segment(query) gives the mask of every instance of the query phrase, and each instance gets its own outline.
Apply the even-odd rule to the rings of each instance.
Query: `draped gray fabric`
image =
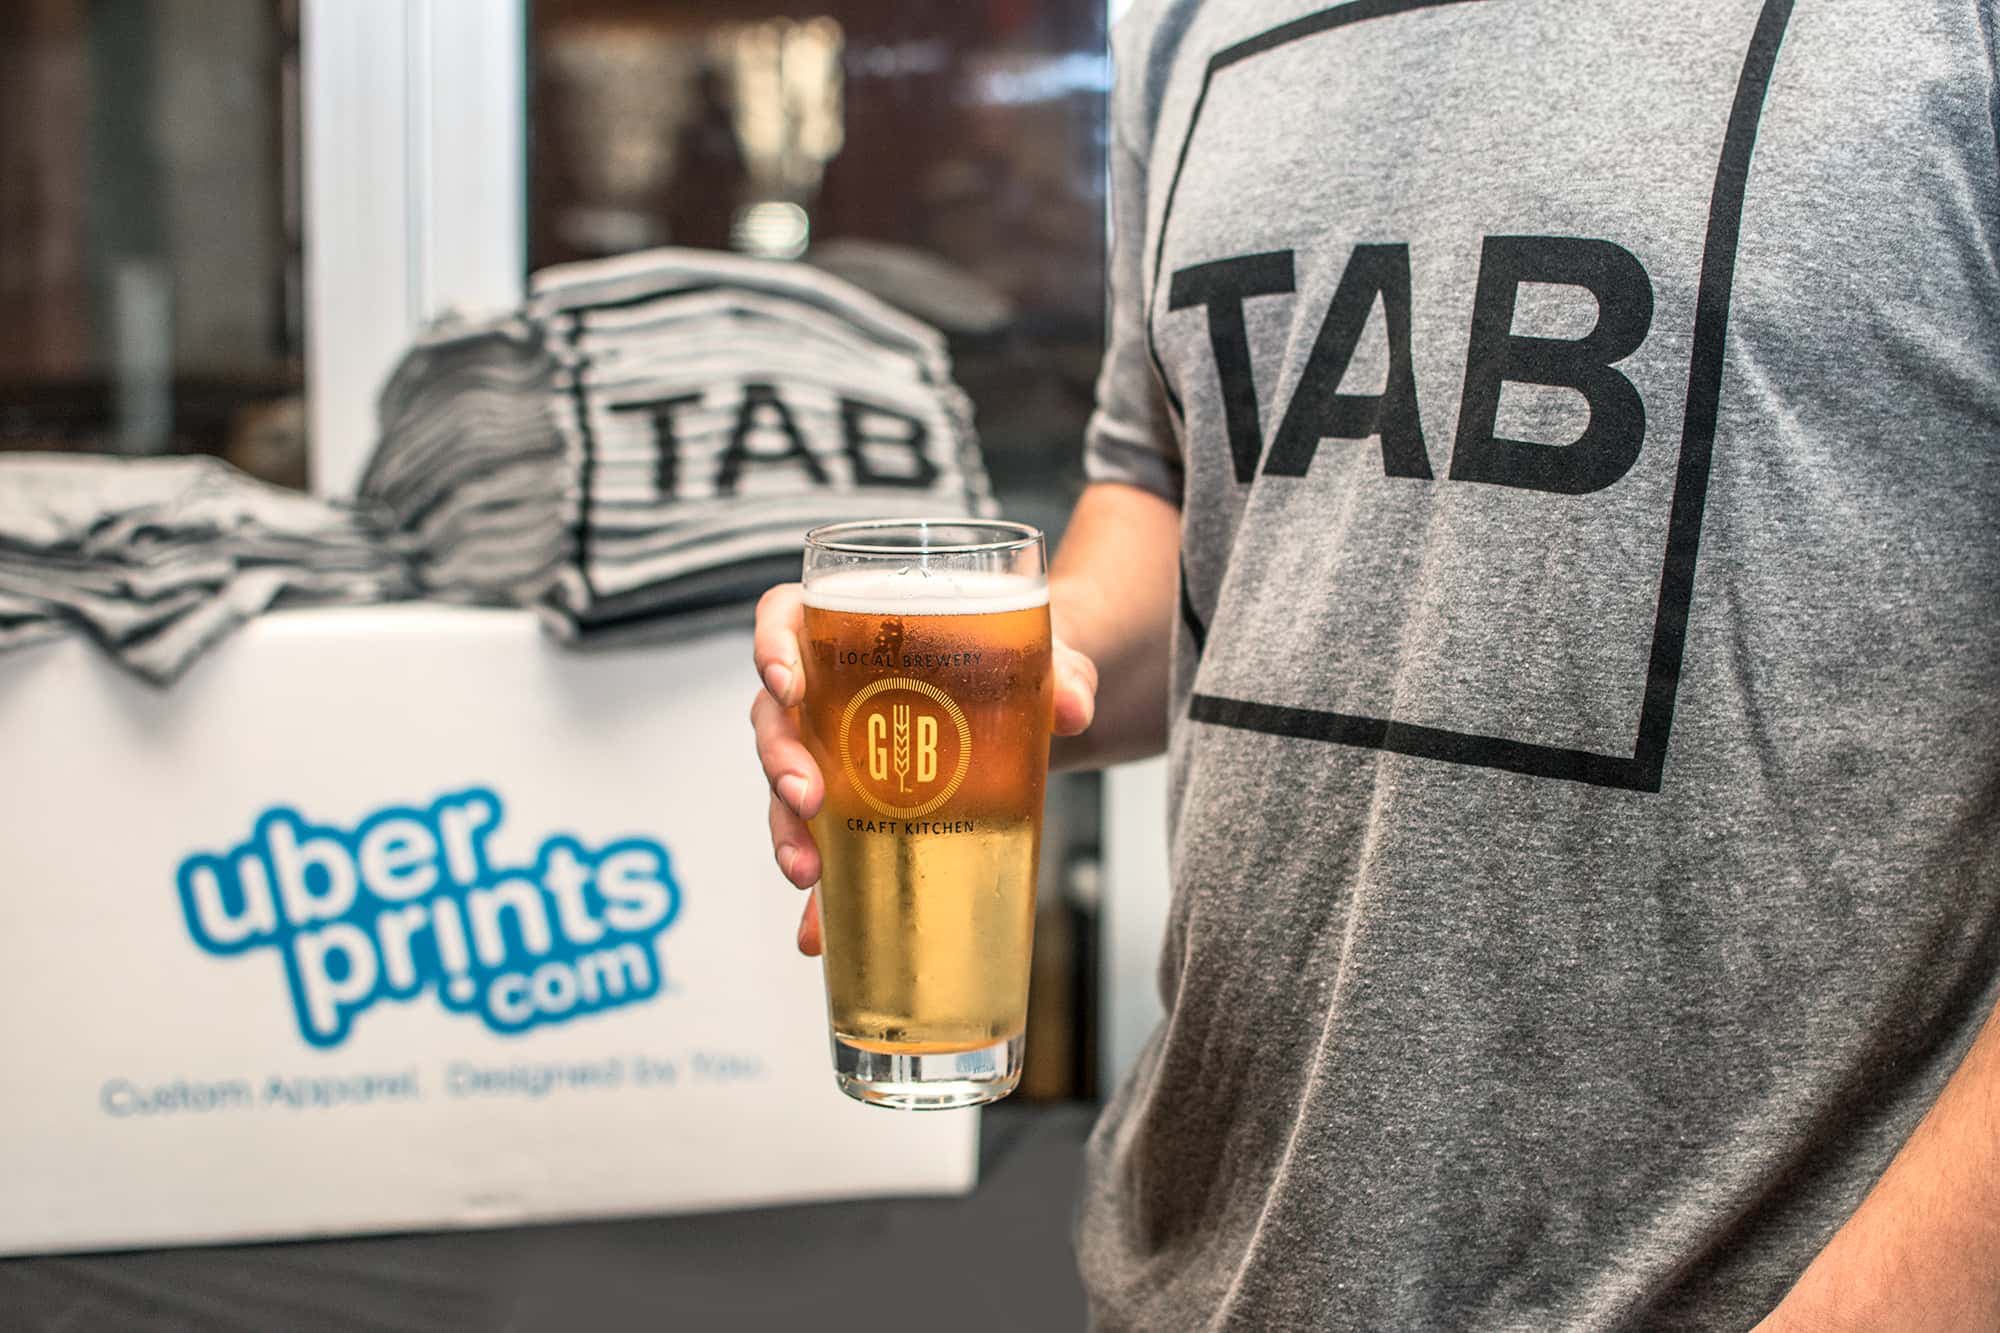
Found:
[[[314,499],[254,480],[218,460],[202,457],[139,459],[23,454],[0,458],[0,651],[72,629],[86,633],[134,673],[154,684],[170,684],[209,646],[250,618],[273,607],[378,603],[415,596],[417,588],[400,540],[385,537],[355,509]]]

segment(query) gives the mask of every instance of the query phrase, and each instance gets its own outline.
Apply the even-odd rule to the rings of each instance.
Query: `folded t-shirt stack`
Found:
[[[424,335],[410,348],[385,386],[378,404],[384,432],[358,487],[384,521],[415,539],[415,572],[428,596],[485,603],[531,603],[551,585],[564,551],[563,446],[551,420],[550,399],[557,369],[539,328],[517,314],[475,325],[446,324]]]
[[[952,382],[942,335],[851,285],[805,265],[670,248],[542,271],[518,317],[426,339],[401,365],[383,398],[383,442],[362,486],[363,497],[382,501],[425,548],[424,580],[435,593],[477,599],[539,601],[559,636],[587,644],[689,632],[717,620],[741,620],[764,588],[797,575],[804,532],[851,517],[990,514],[990,492],[964,396]]]
[[[297,605],[367,604],[411,597],[417,590],[397,540],[385,538],[353,510],[258,482],[216,459],[201,457],[142,459],[25,454],[0,457],[0,649],[73,628],[87,633],[134,672],[155,684],[169,684],[211,643],[265,609]]]

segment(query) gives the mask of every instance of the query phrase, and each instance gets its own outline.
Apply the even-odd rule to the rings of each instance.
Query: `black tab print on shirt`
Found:
[[[1644,342],[1652,315],[1652,284],[1636,258],[1609,241],[1570,237],[1486,237],[1468,344],[1466,382],[1447,480],[1433,484],[1481,483],[1580,496],[1608,487],[1633,467],[1645,434],[1644,403],[1617,363]],[[1737,84],[1712,189],[1696,301],[1687,397],[1638,732],[1630,754],[1604,754],[1396,721],[1195,693],[1187,715],[1197,722],[1644,792],[1661,790],[1685,645],[1712,456],[1744,195],[1765,98],[1792,9],[1792,0],[1764,0]],[[1305,475],[1323,441],[1380,439],[1386,476],[1432,479],[1409,358],[1409,262],[1405,247],[1357,245],[1269,451],[1264,448],[1243,315],[1244,300],[1293,290],[1292,255],[1284,251],[1211,262],[1174,274],[1168,309],[1206,306],[1236,480]],[[1281,26],[1218,52],[1206,67],[1168,187],[1153,258],[1156,285],[1146,321],[1149,350],[1172,409],[1184,416],[1154,339],[1166,242],[1190,147],[1217,74],[1291,42],[1355,23],[1470,2],[1466,0],[1353,0]],[[1496,435],[1502,385],[1509,381],[1575,390],[1590,407],[1589,425],[1580,441],[1561,448]],[[1527,281],[1585,287],[1599,299],[1599,323],[1579,340],[1528,338],[1511,332],[1517,291]],[[1388,318],[1389,382],[1380,396],[1342,395],[1337,389],[1377,296]],[[1183,573],[1180,612],[1198,653],[1208,637]]]

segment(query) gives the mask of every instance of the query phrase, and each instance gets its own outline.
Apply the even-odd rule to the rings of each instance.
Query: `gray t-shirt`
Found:
[[[1183,508],[1183,592],[1171,704],[1173,907],[1159,976],[1169,1015],[1095,1136],[1079,1223],[1080,1263],[1105,1329],[1744,1329],[1766,1312],[1865,1194],[1954,1070],[2000,991],[2000,192],[1991,0],[1566,0],[1141,3],[1116,38],[1113,332],[1088,449],[1092,475],[1154,489]]]

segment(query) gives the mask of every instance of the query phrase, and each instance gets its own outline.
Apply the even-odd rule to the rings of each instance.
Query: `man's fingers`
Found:
[[[796,721],[789,710],[803,701],[804,683],[799,643],[803,619],[803,589],[794,582],[772,588],[758,601],[753,646],[754,665],[764,687],[752,704],[751,717],[760,762],[773,793],[769,806],[769,825],[774,856],[786,878],[801,889],[815,885],[821,873],[820,855],[806,822],[817,811],[825,793],[817,766],[799,737]],[[809,899],[796,937],[799,950],[810,957],[822,951],[816,892]]]
[[[809,888],[819,879],[821,871],[820,856],[810,830],[804,821],[774,793],[769,804],[769,825],[774,857],[786,878],[799,888]]]
[[[772,587],[758,602],[753,643],[753,656],[760,680],[779,703],[788,707],[798,705],[803,693],[803,675],[798,641],[803,619],[803,593],[801,584],[792,583]]]
[[[803,914],[797,936],[797,945],[800,952],[811,957],[819,956],[822,951],[822,929],[819,908],[818,894],[816,890],[809,898]]]
[[[768,690],[762,690],[753,701],[750,717],[755,731],[757,753],[768,783],[779,797],[802,818],[810,818],[817,813],[824,793],[819,769],[799,737],[792,715],[774,699]]]
[[[1053,648],[1054,685],[1054,733],[1060,736],[1076,735],[1087,729],[1093,720],[1098,678],[1094,662],[1082,653],[1059,642]]]

